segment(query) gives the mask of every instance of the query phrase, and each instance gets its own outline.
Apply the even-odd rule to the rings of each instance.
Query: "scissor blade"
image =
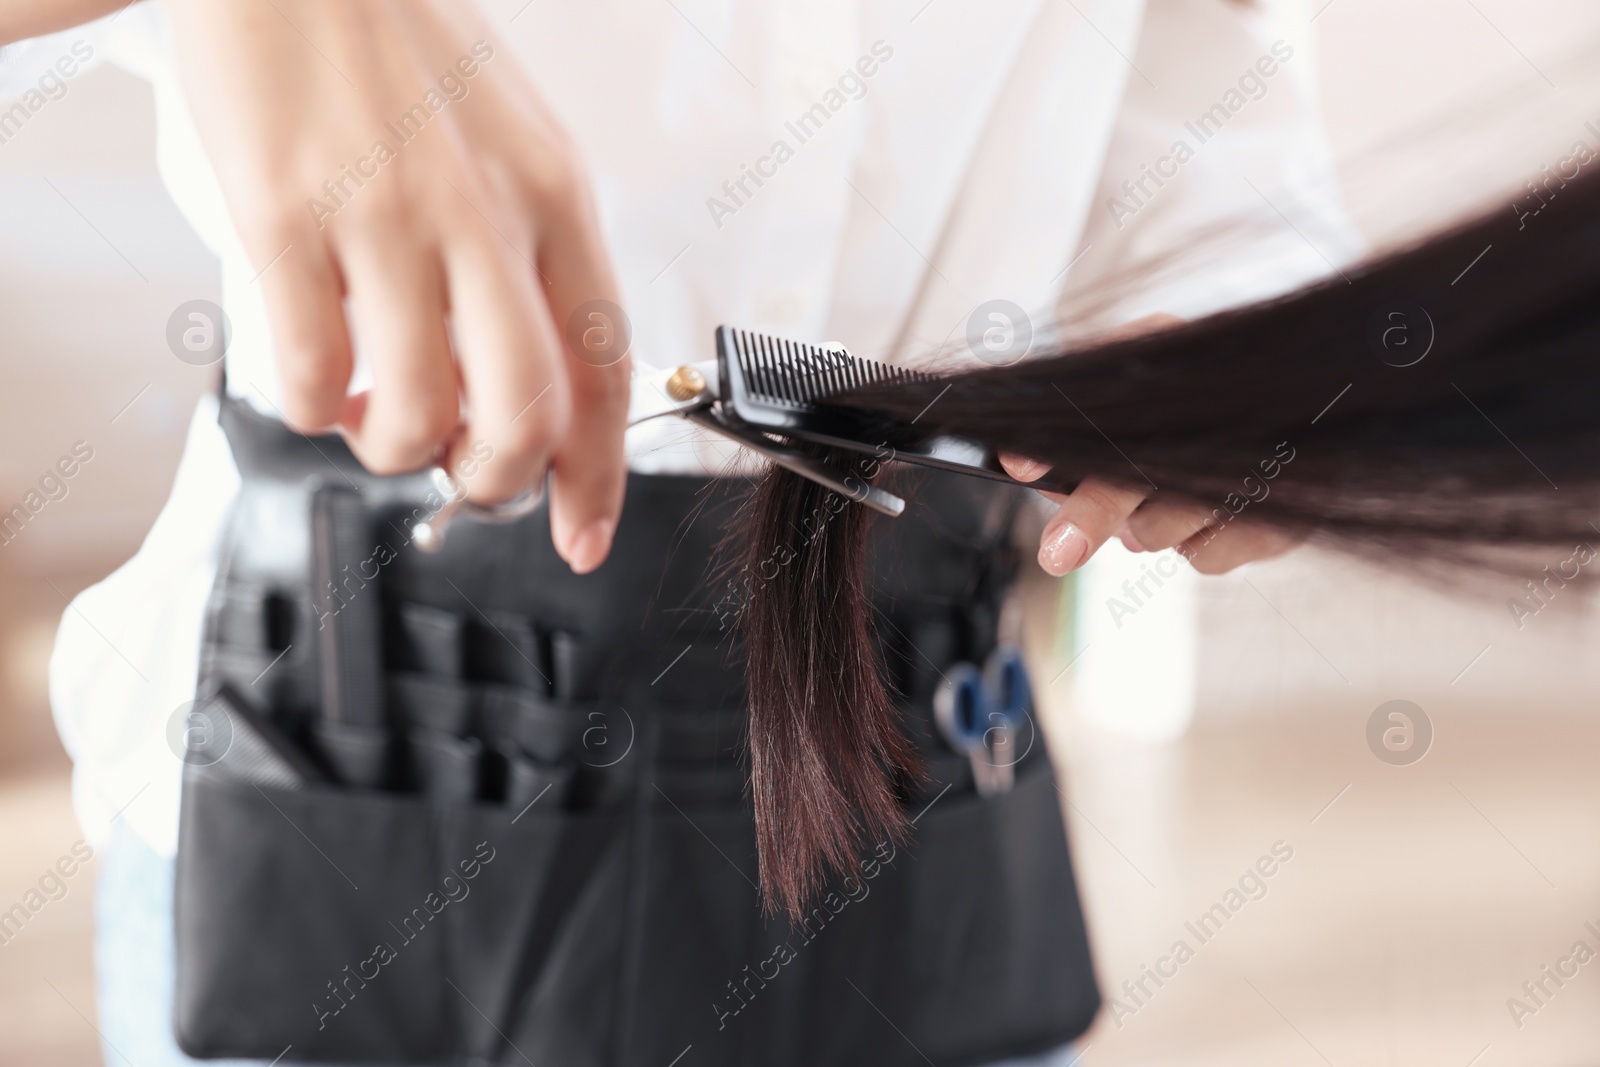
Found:
[[[770,461],[889,517],[898,517],[905,509],[904,499],[877,487],[856,476],[838,472],[815,458],[777,444],[758,432],[726,424],[710,411],[695,411],[684,416],[691,422],[726,437],[766,458]]]
[[[853,475],[839,472],[816,458],[777,443],[754,428],[729,425],[715,408],[719,393],[718,364],[714,360],[665,369],[636,368],[632,381],[628,427],[666,415],[677,415],[748,448],[772,462],[893,518],[904,512],[905,501]]]

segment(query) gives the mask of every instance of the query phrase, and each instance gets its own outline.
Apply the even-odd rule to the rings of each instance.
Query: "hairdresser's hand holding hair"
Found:
[[[552,473],[551,523],[556,548],[576,572],[593,570],[609,552],[626,482],[623,436],[629,381],[628,359],[582,359],[563,342],[569,317],[591,300],[617,304],[618,292],[577,153],[532,86],[472,4],[435,0],[168,0],[181,74],[200,133],[264,293],[283,387],[283,415],[299,431],[341,430],[361,462],[378,474],[415,470],[437,461],[463,477],[469,499],[485,504],[508,500]],[[372,390],[348,397],[353,360],[347,308],[372,372]]]
[[[1069,494],[1042,493],[1059,507],[1042,532],[1038,557],[1041,567],[1052,575],[1061,576],[1079,568],[1112,536],[1119,536],[1126,547],[1135,553],[1175,548],[1202,574],[1221,574],[1248,562],[1272,558],[1291,550],[1299,541],[1274,529],[1245,521],[1235,521],[1219,529],[1211,522],[1212,510],[1202,506],[1157,500],[1146,502],[1147,493],[1088,477]],[[1002,455],[999,462],[1017,481],[1033,482],[1047,474],[1049,466],[1018,456]],[[1177,316],[1159,313],[1142,317],[1112,332],[1107,338],[1137,335],[1183,322]]]

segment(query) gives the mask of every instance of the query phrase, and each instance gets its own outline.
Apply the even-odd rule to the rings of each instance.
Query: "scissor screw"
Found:
[[[707,384],[703,375],[691,365],[680,366],[671,376],[666,383],[666,391],[670,398],[677,402],[686,402],[699,396],[707,390]]]

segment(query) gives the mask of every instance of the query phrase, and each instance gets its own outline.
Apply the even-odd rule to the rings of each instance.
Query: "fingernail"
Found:
[[[1085,535],[1075,525],[1064,523],[1047,532],[1041,543],[1038,558],[1040,565],[1046,572],[1056,576],[1062,576],[1079,567],[1087,557],[1090,545]]]
[[[1125,523],[1118,535],[1125,547],[1132,552],[1144,552],[1148,550]]]
[[[614,522],[603,519],[589,524],[578,533],[570,545],[568,559],[569,566],[576,574],[585,574],[594,570],[603,562],[610,548],[614,531]]]

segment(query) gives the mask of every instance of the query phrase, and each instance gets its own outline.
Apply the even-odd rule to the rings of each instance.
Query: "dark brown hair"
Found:
[[[852,868],[855,848],[865,840],[901,839],[907,824],[895,790],[895,780],[918,775],[915,751],[900,727],[898,712],[885,687],[873,635],[863,564],[868,524],[860,506],[806,479],[767,473],[740,515],[749,524],[737,583],[744,601],[739,626],[747,653],[747,675],[751,706],[748,743],[762,889],[769,911],[782,907],[794,917],[828,872]],[[851,460],[817,448],[816,454],[848,470]]]
[[[832,401],[1049,463],[1051,485],[1065,489],[1089,475],[1205,506],[1216,529],[1238,520],[1274,525],[1349,550],[1436,568],[1503,565],[1507,548],[1549,545],[1568,551],[1600,532],[1600,177],[1599,173],[1561,184],[1537,216],[1502,209],[1409,249],[1281,298],[1149,335],[1057,352],[1021,363],[873,385]],[[751,767],[763,888],[770,902],[795,914],[824,872],[844,867],[864,833],[896,832],[906,825],[894,798],[894,776],[915,771],[876,664],[862,574],[864,508],[847,503],[810,537],[796,536],[796,524],[827,492],[776,468],[767,475],[752,506],[746,563],[791,550],[797,562],[750,586],[740,620],[750,666]]]

